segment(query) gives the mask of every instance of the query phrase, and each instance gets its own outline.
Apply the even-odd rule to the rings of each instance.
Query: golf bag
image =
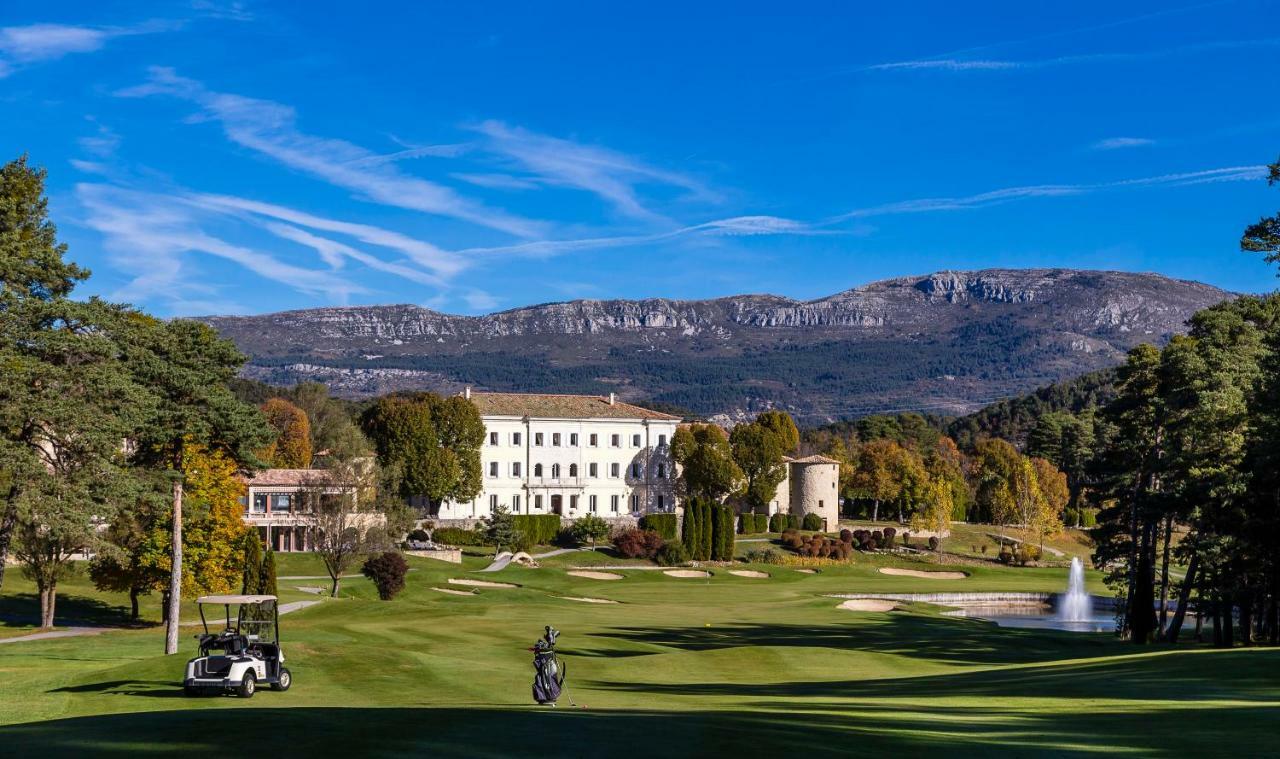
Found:
[[[543,639],[538,640],[530,650],[534,652],[533,664],[535,671],[535,676],[532,689],[533,698],[539,704],[555,704],[561,693],[565,678],[565,671],[556,654],[555,644],[560,632],[547,625]]]

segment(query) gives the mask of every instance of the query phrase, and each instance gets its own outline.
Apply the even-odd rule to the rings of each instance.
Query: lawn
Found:
[[[1264,754],[1280,728],[1280,652],[1268,650],[1137,649],[1104,635],[1004,629],[977,620],[942,617],[926,606],[887,613],[844,612],[823,593],[964,590],[1060,590],[1066,573],[1058,568],[965,567],[971,577],[949,581],[880,575],[875,569],[888,561],[860,555],[853,566],[807,575],[782,567],[754,567],[772,573],[768,580],[737,577],[718,569],[710,579],[676,579],[655,571],[621,570],[626,579],[610,582],[570,577],[564,567],[612,563],[606,554],[557,556],[539,569],[511,568],[495,574],[470,574],[489,560],[468,556],[461,567],[415,558],[406,591],[393,602],[380,602],[364,578],[345,580],[343,595],[283,618],[284,645],[296,683],[286,695],[264,691],[251,700],[183,697],[177,685],[187,655],[163,657],[160,628],[112,631],[89,637],[0,645],[0,753],[6,756],[119,755],[175,751],[324,756],[458,755],[477,756],[764,756],[841,753],[1063,755],[1118,751],[1145,754]],[[559,627],[570,695],[554,710],[531,705],[529,647],[547,623]],[[96,608],[109,624],[122,597],[100,596],[73,580],[66,608]],[[455,597],[431,589],[463,575],[520,586]],[[9,626],[31,586],[12,573],[0,598],[0,621]],[[312,574],[313,556],[282,560],[280,575]],[[294,588],[309,581],[281,581],[282,596],[312,599]],[[560,597],[601,597],[622,602],[603,606]],[[155,620],[155,600],[149,600],[145,616]]]

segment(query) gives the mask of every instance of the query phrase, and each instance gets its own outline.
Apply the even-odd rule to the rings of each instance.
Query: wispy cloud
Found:
[[[320,296],[332,302],[345,303],[352,294],[367,293],[367,289],[347,277],[323,270],[310,269],[283,261],[267,252],[233,243],[206,231],[206,222],[189,205],[167,196],[108,185],[83,183],[76,186],[76,194],[86,213],[83,223],[103,235],[104,246],[116,268],[133,278],[113,294],[112,298],[133,301],[161,298],[181,311],[183,302],[193,296],[208,300],[217,292],[202,278],[190,275],[190,254],[201,254],[233,262],[252,274],[305,294]]]
[[[183,25],[182,21],[153,20],[130,26],[99,27],[44,23],[0,28],[0,77],[13,72],[17,67],[56,60],[69,55],[95,52],[103,48],[110,40],[122,37],[156,33],[175,30]]]
[[[170,96],[194,103],[202,109],[201,116],[220,122],[227,139],[294,169],[355,192],[360,196],[376,203],[453,218],[526,238],[540,236],[546,225],[515,216],[459,195],[453,189],[400,172],[392,163],[368,162],[378,154],[344,140],[312,136],[297,129],[295,109],[279,103],[209,90],[200,82],[177,75],[171,68],[151,68],[148,83],[118,91],[122,97]]]
[[[342,269],[347,258],[372,269],[387,273],[421,284],[431,286],[443,286],[443,279],[411,266],[385,261],[365,252],[343,243],[313,234],[297,227],[279,223],[267,222],[262,225],[264,229],[283,239],[289,240],[312,249],[333,269]]]
[[[1260,39],[1212,41],[1161,49],[1142,51],[1121,51],[1079,54],[1037,59],[1013,60],[989,59],[971,59],[951,57],[928,58],[882,63],[861,67],[862,71],[920,70],[963,71],[1001,71],[1038,69],[1080,64],[1153,60],[1176,56],[1234,50],[1280,47],[1280,38],[1262,38]]]
[[[474,126],[474,130],[486,137],[484,148],[515,163],[545,185],[574,188],[596,194],[622,213],[632,218],[654,220],[662,218],[642,201],[637,188],[641,185],[656,185],[677,188],[709,200],[714,195],[695,179],[678,172],[657,168],[614,150],[544,135],[491,119]]]
[[[450,175],[454,178],[473,185],[490,189],[513,190],[531,190],[540,188],[541,184],[533,179],[498,173],[477,173],[455,172]]]
[[[1178,187],[1212,183],[1259,180],[1267,175],[1267,166],[1250,166],[1228,167],[1098,183],[1033,185],[1005,188],[966,196],[926,198],[888,203],[855,210],[829,219],[826,223],[830,224],[851,219],[890,215],[975,209],[1031,198],[1074,196],[1102,191],[1128,188],[1170,186]]]
[[[1099,140],[1089,147],[1094,150],[1103,151],[1150,146],[1155,144],[1155,140],[1147,138],[1131,137],[1116,137]]]
[[[462,299],[472,311],[490,311],[498,307],[500,301],[493,294],[480,290],[471,290],[463,294]]]

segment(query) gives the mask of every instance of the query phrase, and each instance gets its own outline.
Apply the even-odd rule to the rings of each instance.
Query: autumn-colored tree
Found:
[[[1005,528],[1019,516],[1016,494],[1018,490],[1016,481],[1022,471],[1022,457],[1012,445],[1004,440],[987,438],[979,441],[976,446],[972,465],[976,484],[975,506],[980,520],[996,524],[999,528],[1001,543]]]
[[[1047,537],[1061,531],[1063,527],[1062,518],[1064,511],[1071,498],[1067,475],[1044,458],[1032,457],[1030,461],[1039,490],[1040,500],[1027,526],[1038,537],[1041,550]]]
[[[304,469],[311,467],[312,453],[312,439],[309,419],[303,410],[286,399],[280,398],[270,398],[260,407],[269,425],[276,433],[276,438],[259,457],[270,466],[280,468]]]
[[[913,532],[933,532],[937,539],[935,552],[938,562],[942,563],[944,555],[942,549],[943,541],[949,532],[952,513],[954,509],[952,486],[945,476],[936,475],[929,478],[924,487],[923,497],[919,507],[912,516],[911,527]]]

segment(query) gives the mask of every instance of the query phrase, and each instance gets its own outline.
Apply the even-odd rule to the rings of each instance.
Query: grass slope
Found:
[[[200,755],[233,750],[284,756],[388,756],[406,753],[452,756],[773,755],[795,752],[843,753],[1068,755],[1122,750],[1149,755],[1259,753],[1280,729],[1280,651],[1139,650],[1106,636],[998,628],[983,621],[940,617],[924,607],[889,613],[842,612],[824,593],[863,591],[1059,590],[1065,579],[1062,569],[965,568],[972,576],[955,582],[879,575],[880,561],[861,556],[855,566],[806,575],[781,567],[755,567],[771,573],[770,579],[739,578],[720,570],[706,580],[676,579],[655,571],[621,570],[626,580],[606,582],[566,576],[564,566],[611,563],[606,555],[582,553],[554,557],[539,568],[469,576],[518,584],[514,589],[482,589],[474,596],[443,595],[430,589],[485,565],[488,559],[467,556],[463,567],[413,559],[406,592],[392,602],[380,602],[365,579],[346,580],[343,596],[284,618],[284,644],[297,684],[288,694],[263,692],[250,701],[227,698],[184,699],[176,685],[187,655],[164,658],[160,628],[108,632],[94,637],[0,645],[0,752],[8,756],[119,755],[179,751]],[[571,697],[586,709],[534,707],[529,695],[531,644],[547,623],[560,628]],[[0,604],[5,613],[31,588],[10,574]],[[306,558],[285,557],[280,574],[305,574]],[[556,596],[603,597],[623,602],[614,606],[577,603]],[[288,588],[306,581],[282,581],[282,595],[302,594]]]

